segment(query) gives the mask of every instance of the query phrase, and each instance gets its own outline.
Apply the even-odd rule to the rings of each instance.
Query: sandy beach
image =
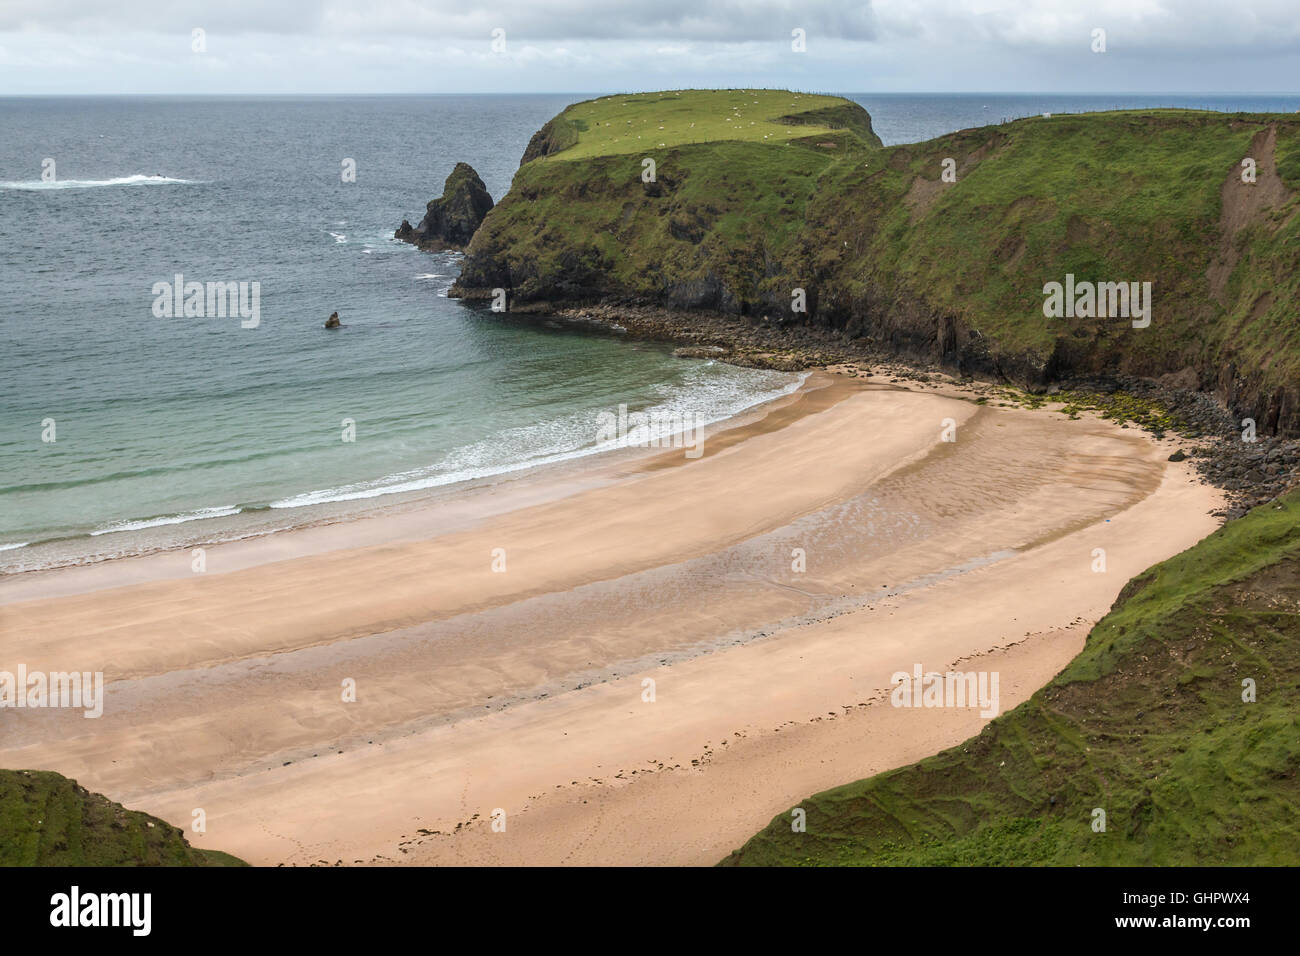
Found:
[[[420,507],[207,548],[205,573],[193,573],[189,550],[0,579],[1,669],[103,671],[108,686],[101,719],[68,710],[6,711],[0,729],[0,767],[57,770],[91,789],[184,827],[194,845],[224,850],[257,864],[713,864],[805,795],[913,761],[967,739],[989,719],[976,708],[890,706],[891,674],[914,669],[998,672],[1002,713],[1024,700],[1064,667],[1131,577],[1213,532],[1221,495],[1168,455],[1176,445],[1088,416],[978,404],[947,388],[915,388],[816,372],[800,391],[710,432],[698,460],[677,450],[601,456],[474,488]],[[188,832],[196,808],[206,813],[206,833]]]

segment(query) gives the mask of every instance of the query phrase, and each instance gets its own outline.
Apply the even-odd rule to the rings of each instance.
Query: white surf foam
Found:
[[[224,506],[200,509],[196,511],[167,516],[123,522],[89,532],[91,536],[138,530],[161,526],[178,524],[220,517],[227,517],[241,513],[242,509],[234,506]]]
[[[27,191],[54,190],[126,185],[198,184],[199,181],[137,174],[131,176],[102,180],[63,180],[45,181],[41,180],[23,181],[0,181],[0,188]]]
[[[595,412],[576,432],[587,440],[575,439],[575,421],[551,422],[514,430],[518,435],[503,434],[458,451],[453,458],[432,469],[419,469],[386,476],[380,479],[313,491],[270,502],[272,509],[290,509],[330,503],[358,500],[433,488],[481,478],[493,477],[548,464],[571,460],[614,450],[636,444],[637,435],[597,444],[589,440],[596,434]],[[733,417],[746,409],[791,393],[800,388],[808,375],[804,374],[782,388],[725,396],[731,400],[719,408],[715,401],[721,396],[714,392],[713,416],[701,418],[701,424],[710,425]],[[503,446],[530,446],[531,453],[511,462],[492,462]],[[689,391],[654,408],[675,409],[680,412],[704,411],[690,408],[692,396]]]

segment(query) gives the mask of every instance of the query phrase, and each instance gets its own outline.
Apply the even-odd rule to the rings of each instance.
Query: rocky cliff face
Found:
[[[1300,117],[1158,113],[1038,118],[951,134],[929,142],[881,149],[855,129],[836,139],[823,133],[776,147],[739,141],[656,150],[658,178],[649,185],[640,178],[639,154],[611,154],[571,161],[525,162],[508,195],[471,245],[454,293],[471,298],[505,288],[510,309],[608,304],[680,310],[683,327],[693,314],[726,313],[769,329],[807,329],[962,372],[1041,390],[1063,379],[1104,375],[1177,379],[1214,396],[1240,421],[1250,417],[1261,435],[1300,435],[1300,203]],[[1145,326],[1128,315],[1045,316],[1045,285],[1068,276],[1095,284],[1151,282],[1153,311]],[[567,138],[554,120],[530,145],[530,154],[547,157]],[[1242,181],[1242,157],[1252,158],[1255,181]]]
[[[413,227],[405,219],[393,236],[399,240],[409,242],[429,251],[436,251],[448,249],[462,250],[468,245],[494,203],[481,179],[472,167],[463,162],[457,164],[445,183],[442,196],[429,202],[425,214],[418,226]]]

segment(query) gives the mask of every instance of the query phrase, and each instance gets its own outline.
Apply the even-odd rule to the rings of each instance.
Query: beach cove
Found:
[[[997,672],[1001,713],[1023,701],[1068,663],[1129,578],[1211,533],[1222,494],[1196,479],[1189,462],[1168,462],[1173,445],[1093,417],[978,404],[948,385],[903,389],[885,381],[815,372],[800,390],[707,431],[702,455],[626,449],[463,490],[418,508],[209,547],[205,573],[193,574],[188,550],[14,576],[0,583],[0,617],[10,656],[32,670],[105,672],[103,717],[87,722],[79,712],[23,710],[7,713],[0,766],[54,769],[97,791],[185,828],[193,845],[218,847],[256,864],[713,864],[803,795],[911,762],[971,737],[987,720],[976,707],[891,708],[891,674],[911,670]],[[204,810],[206,833],[188,830],[196,809]]]

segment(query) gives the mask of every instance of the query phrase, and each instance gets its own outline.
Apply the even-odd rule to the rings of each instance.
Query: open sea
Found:
[[[0,574],[247,536],[339,517],[364,506],[402,501],[467,481],[500,480],[533,465],[598,453],[597,424],[601,412],[669,408],[714,422],[798,387],[802,376],[673,358],[669,349],[512,318],[447,298],[460,257],[425,253],[390,238],[404,217],[415,224],[457,161],[470,162],[499,202],[532,133],[565,106],[590,94],[469,96],[0,98]],[[1300,96],[1244,95],[856,95],[887,145],[1027,115],[1160,106],[1295,112]],[[158,283],[258,282],[258,318],[158,316]],[[345,328],[326,332],[322,323],[337,310]],[[343,181],[348,160],[356,181]]]

